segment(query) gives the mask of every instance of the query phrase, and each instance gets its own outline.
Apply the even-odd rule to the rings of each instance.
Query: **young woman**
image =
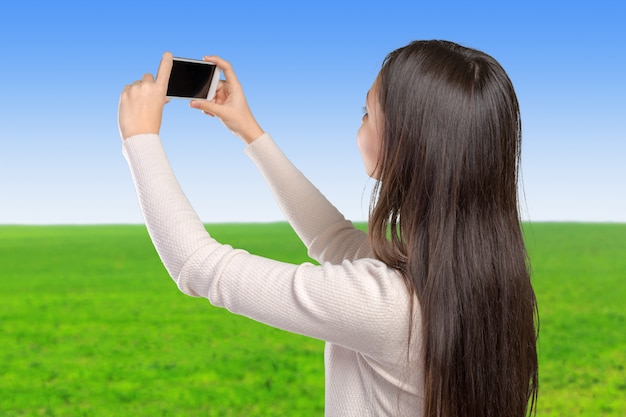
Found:
[[[292,265],[258,257],[213,240],[186,199],[173,174],[158,137],[172,57],[165,53],[155,80],[148,74],[123,90],[119,107],[119,124],[125,154],[131,170],[148,230],[163,263],[184,294],[208,298],[211,303],[276,327],[326,341],[326,416],[413,416],[444,417],[477,416],[520,417],[533,412],[537,395],[536,302],[529,275],[517,204],[517,180],[521,140],[519,110],[512,84],[499,63],[484,53],[444,41],[418,41],[390,53],[367,95],[366,111],[356,139],[368,174],[378,181],[371,204],[368,234],[356,230],[283,155],[253,117],[231,65],[218,57],[205,58],[221,67],[225,76],[213,102],[192,101],[190,106],[216,116],[247,144],[245,151],[262,172],[287,219],[320,265]]]

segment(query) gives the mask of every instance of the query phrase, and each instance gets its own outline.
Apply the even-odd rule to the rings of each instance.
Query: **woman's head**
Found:
[[[375,227],[372,233],[384,236],[390,227],[396,257],[403,258],[416,226],[428,224],[432,227],[449,227],[452,223],[480,217],[486,222],[495,215],[518,220],[517,179],[521,141],[521,127],[518,102],[510,79],[497,61],[485,53],[450,42],[433,40],[413,42],[390,53],[387,57],[368,95],[369,106],[374,112],[367,115],[357,137],[369,174],[378,180],[372,202],[370,221]],[[372,116],[376,117],[376,130],[367,127]],[[369,144],[369,153],[364,152],[365,143]],[[400,221],[405,232],[402,239]]]
[[[401,210],[402,201],[407,199],[413,212],[416,200],[423,202],[421,215],[428,216],[429,204],[445,205],[450,210],[452,204],[462,211],[477,208],[491,210],[494,205],[516,210],[517,170],[520,142],[520,124],[518,103],[511,82],[502,67],[491,57],[481,52],[444,41],[418,41],[396,50],[388,55],[372,89],[377,95],[374,105],[379,108],[378,123],[381,134],[376,173],[382,188],[393,187],[395,208]],[[427,195],[429,199],[420,199],[416,194]]]
[[[376,130],[368,129],[365,119],[358,141],[369,173],[378,180],[372,202],[369,227],[372,246],[378,258],[401,272],[409,290],[418,300],[422,319],[426,409],[426,416],[451,416],[480,415],[520,416],[525,414],[528,400],[535,398],[537,373],[535,320],[536,302],[530,282],[517,205],[517,180],[521,140],[519,107],[511,81],[496,60],[482,52],[445,41],[416,41],[389,54],[368,96],[369,106],[376,114]],[[365,142],[378,151],[369,150],[369,164],[365,156]]]

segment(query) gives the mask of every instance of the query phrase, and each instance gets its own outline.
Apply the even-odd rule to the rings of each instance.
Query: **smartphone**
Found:
[[[204,61],[184,58],[174,57],[172,69],[168,84],[167,97],[171,98],[212,100],[214,98],[221,74],[220,70],[215,64]]]

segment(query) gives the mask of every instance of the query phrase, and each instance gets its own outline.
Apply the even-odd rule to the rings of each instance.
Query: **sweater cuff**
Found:
[[[265,132],[251,143],[244,148],[244,152],[249,156],[254,155],[260,152],[273,144],[273,140],[270,135],[270,134]]]
[[[140,134],[138,135],[132,136],[124,140],[122,144],[122,151],[124,156],[128,159],[129,155],[135,153],[140,152],[146,148],[152,149],[155,145],[160,148],[161,144],[159,135],[155,134]]]

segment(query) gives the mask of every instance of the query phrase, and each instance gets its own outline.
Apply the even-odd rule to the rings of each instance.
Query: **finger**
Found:
[[[171,52],[165,52],[162,57],[157,74],[156,83],[162,87],[166,89],[169,81],[169,79],[173,64],[173,58]]]
[[[227,61],[217,56],[205,56],[204,59],[205,61],[213,63],[217,65],[222,71],[226,80],[230,82],[234,82],[238,84],[238,80],[234,71],[231,64]]]
[[[213,102],[208,101],[204,100],[194,100],[190,102],[190,107],[200,110],[209,115],[213,116],[217,115],[219,118],[220,110],[220,105]]]
[[[154,82],[154,78],[153,78],[152,74],[146,73],[148,74],[144,74],[141,81],[148,82]]]

